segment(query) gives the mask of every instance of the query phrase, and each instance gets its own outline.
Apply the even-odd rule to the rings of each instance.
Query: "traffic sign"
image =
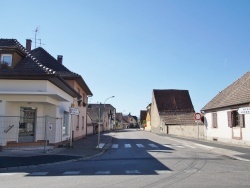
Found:
[[[80,112],[79,111],[77,108],[70,108],[70,110],[69,110],[71,115],[79,115]]]
[[[239,114],[250,114],[250,107],[242,107],[244,108],[239,108],[238,111]]]
[[[201,120],[201,114],[199,113],[195,113],[194,116],[195,120]]]

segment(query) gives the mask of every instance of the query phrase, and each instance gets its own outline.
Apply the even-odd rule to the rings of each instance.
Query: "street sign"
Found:
[[[250,114],[250,107],[242,107],[244,108],[239,108],[238,111],[239,114]]]
[[[71,115],[79,115],[80,112],[79,111],[77,108],[70,108],[70,110],[69,110]]]
[[[201,120],[201,114],[199,113],[195,113],[194,116],[195,120]]]

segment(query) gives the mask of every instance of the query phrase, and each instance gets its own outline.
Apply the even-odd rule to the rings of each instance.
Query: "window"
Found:
[[[85,124],[84,120],[84,116],[82,116],[82,130],[84,130],[84,124]]]
[[[228,111],[228,126],[232,128],[233,127],[240,127],[244,128],[245,126],[244,116],[243,114],[239,114],[236,110],[234,111]]]
[[[1,59],[1,64],[7,64],[9,66],[13,65],[12,64],[12,55],[10,54],[2,54]]]
[[[213,128],[217,128],[218,127],[217,120],[217,113],[212,113],[212,126]]]
[[[77,115],[76,118],[76,129],[79,130],[79,115]]]
[[[65,111],[64,113],[63,120],[62,134],[64,135],[68,135],[69,133],[69,113]]]

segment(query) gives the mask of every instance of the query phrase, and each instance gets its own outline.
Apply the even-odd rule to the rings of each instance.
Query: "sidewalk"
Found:
[[[233,145],[233,144],[226,143],[214,141],[210,141],[201,139],[184,137],[174,135],[158,134],[157,135],[165,137],[169,139],[173,139],[178,140],[182,142],[188,142],[193,144],[201,148],[206,149],[213,152],[235,159],[243,161],[250,162],[250,147],[248,146]]]
[[[114,133],[104,133],[100,135],[100,143],[106,144],[101,148],[97,148],[98,142],[98,135],[91,135],[86,138],[81,139],[76,141],[72,143],[73,147],[63,148],[55,148],[47,146],[45,151],[43,147],[26,147],[21,150],[9,149],[4,149],[0,154],[0,169],[23,168],[32,166],[43,165],[52,163],[56,163],[66,161],[89,159],[97,156],[103,153],[110,147]]]

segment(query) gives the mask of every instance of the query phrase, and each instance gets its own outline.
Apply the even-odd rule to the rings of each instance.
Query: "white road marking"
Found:
[[[8,176],[17,175],[19,173],[0,173],[0,176]]]
[[[158,174],[162,174],[171,173],[171,171],[169,170],[156,170],[154,171]]]
[[[138,146],[136,147],[143,148],[144,148],[144,145],[140,144],[135,144]]]
[[[157,147],[159,147],[154,144],[148,144],[149,146],[157,148]]]
[[[112,148],[118,148],[118,144],[114,144],[113,143]]]
[[[98,146],[98,144],[96,148],[102,148],[104,147],[105,143],[101,143],[100,142],[99,147]]]
[[[110,174],[110,171],[98,171],[94,174],[99,175],[105,175]]]
[[[141,172],[137,170],[126,170],[126,172],[125,170],[126,174],[141,174]]]
[[[180,145],[176,145],[176,147],[181,148],[185,148],[185,147]]]
[[[35,176],[44,176],[48,174],[50,172],[34,172],[28,175]]]
[[[196,143],[195,145],[209,149],[213,149],[214,147],[203,145],[202,144],[198,144]]]
[[[162,145],[169,148],[173,148],[174,147],[168,144],[167,144]]]
[[[80,171],[67,171],[62,174],[64,175],[77,175],[81,173]]]
[[[196,148],[196,147],[188,145],[184,145],[187,147],[192,148]]]
[[[131,146],[132,145],[128,144],[123,145],[126,147],[124,148],[131,148]]]

